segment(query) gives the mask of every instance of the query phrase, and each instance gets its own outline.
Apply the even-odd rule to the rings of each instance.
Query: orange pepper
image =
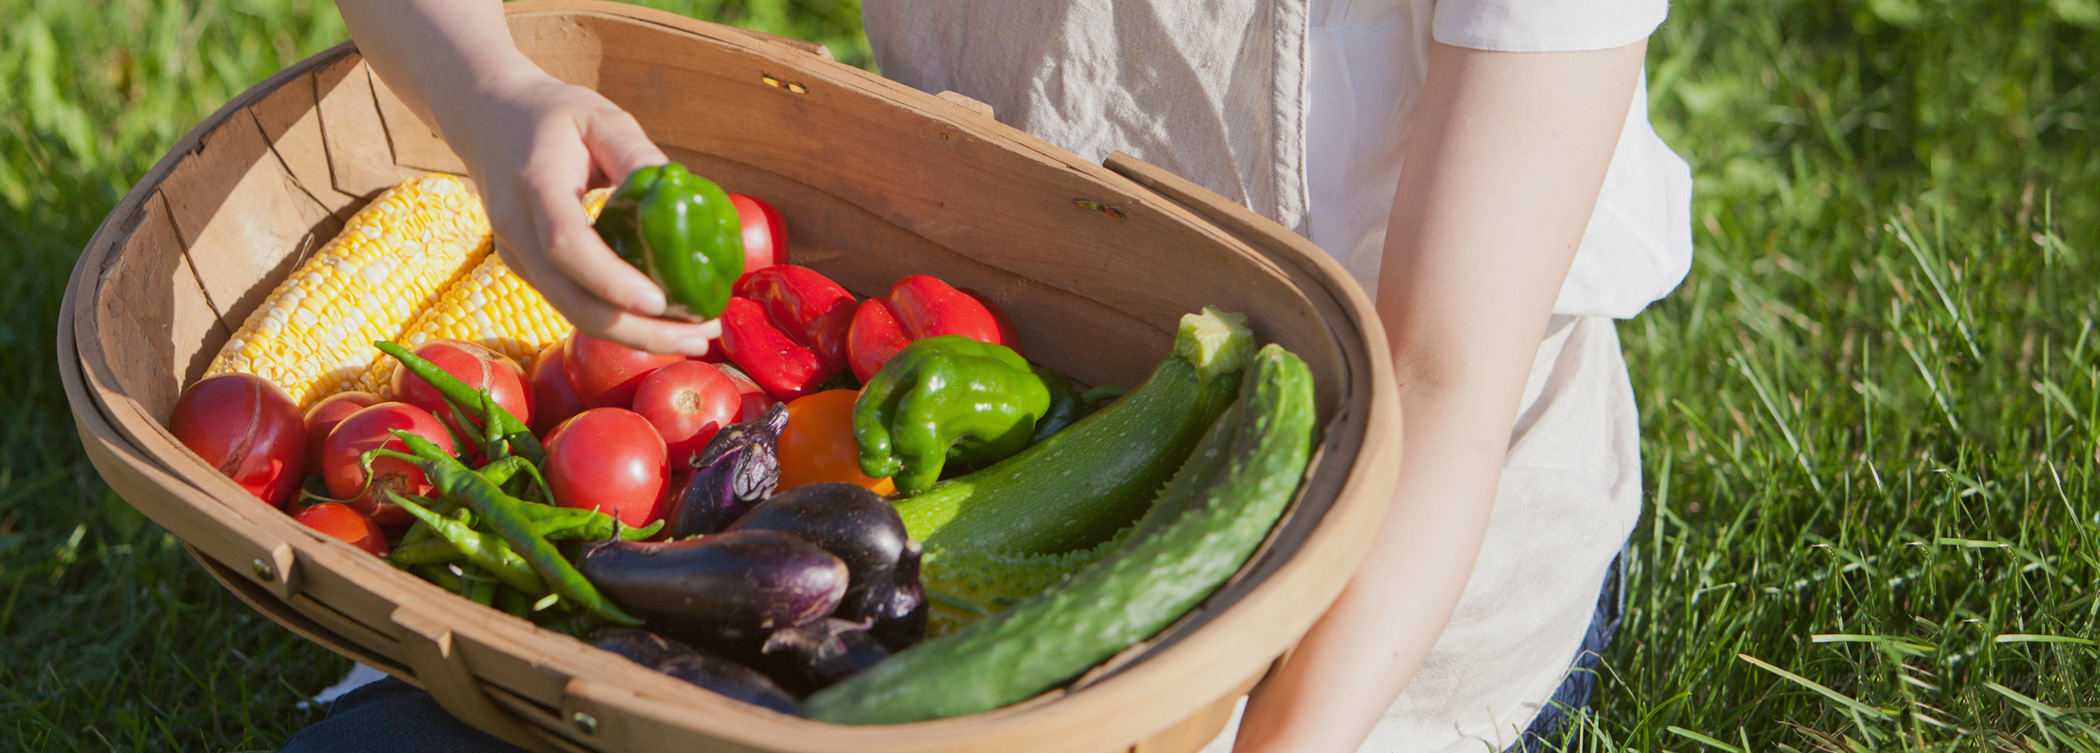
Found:
[[[779,491],[824,481],[840,481],[859,485],[886,496],[896,491],[890,477],[872,478],[861,473],[852,421],[853,407],[859,393],[854,390],[839,389],[814,393],[791,401],[786,406],[789,418],[778,442]]]

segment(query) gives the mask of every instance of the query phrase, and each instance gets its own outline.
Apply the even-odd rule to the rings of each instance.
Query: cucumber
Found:
[[[1181,511],[1115,554],[1089,566],[1059,586],[953,634],[922,643],[807,699],[802,709],[809,718],[835,723],[876,724],[913,722],[981,712],[1021,701],[1068,681],[1133,644],[1152,637],[1222,585],[1258,547],[1294,496],[1308,461],[1315,418],[1311,375],[1302,360],[1272,344],[1255,356],[1239,398],[1244,408],[1235,422],[1219,422],[1209,433],[1230,435],[1222,462],[1191,461],[1189,475],[1176,477],[1153,508]]]
[[[922,581],[930,603],[929,637],[945,635],[1039,593],[1119,549],[1126,542],[1146,535],[1175,519],[1195,496],[1189,486],[1207,482],[1225,462],[1233,436],[1230,431],[1208,431],[1141,519],[1104,542],[1088,548],[1053,554],[1011,554],[967,548],[930,547],[926,550]],[[1218,419],[1217,424],[1236,425],[1243,405],[1235,401]]]
[[[990,467],[946,481],[896,503],[909,535],[926,543],[929,549],[971,550],[1008,556],[1062,553],[1100,544],[1144,511],[1144,503],[1158,491],[1237,392],[1243,365],[1255,347],[1244,316],[1209,308],[1182,318],[1173,354],[1163,360],[1146,382],[1112,405]]]

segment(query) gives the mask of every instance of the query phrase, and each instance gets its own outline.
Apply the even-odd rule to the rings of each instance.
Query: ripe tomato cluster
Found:
[[[432,339],[412,351],[475,389],[483,389],[543,439],[549,453],[542,469],[556,505],[605,511],[629,526],[644,527],[662,516],[670,491],[689,468],[687,462],[724,426],[760,415],[776,401],[733,365],[639,351],[577,334],[544,350],[529,373],[510,358],[470,342]],[[481,417],[457,415],[435,389],[403,368],[393,371],[390,400],[369,392],[345,392],[326,397],[301,412],[283,388],[255,375],[228,373],[200,380],[180,396],[168,426],[178,439],[257,498],[292,514],[302,523],[384,557],[390,533],[397,536],[414,521],[386,495],[428,496],[433,487],[419,467],[387,456],[360,463],[367,450],[407,450],[395,431],[416,434],[450,453],[475,452],[470,433],[482,432]],[[762,201],[740,195],[731,197],[742,220],[748,270],[785,263],[788,247],[781,213]],[[307,478],[319,477],[308,495],[299,493]]]

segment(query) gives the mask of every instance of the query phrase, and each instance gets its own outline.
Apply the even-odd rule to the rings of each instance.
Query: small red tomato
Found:
[[[745,273],[771,265],[788,263],[788,241],[784,219],[780,212],[768,203],[751,196],[733,193],[728,196],[740,219],[742,240],[745,253]]]
[[[689,469],[688,460],[697,453],[725,426],[733,422],[742,405],[742,398],[735,383],[710,364],[688,360],[661,367],[647,376],[639,387],[631,409],[650,421],[666,445],[670,466],[676,474]]]
[[[565,368],[564,353],[569,338],[565,338],[560,342],[548,346],[539,356],[530,371],[529,378],[531,385],[533,414],[529,425],[536,436],[543,436],[557,424],[589,408],[570,386]]]
[[[417,346],[412,352],[464,382],[470,388],[487,390],[499,405],[530,426],[532,416],[530,394],[523,369],[512,359],[479,345],[454,339],[435,339]],[[480,427],[482,417],[470,411],[468,417],[473,427],[461,427],[456,424],[449,405],[434,387],[404,368],[396,368],[391,377],[392,398],[421,408],[438,417],[449,427],[463,435]]]
[[[323,451],[323,474],[331,497],[349,500],[346,504],[379,525],[390,528],[408,525],[414,518],[386,498],[386,489],[405,495],[429,495],[433,488],[419,466],[396,458],[376,457],[371,466],[372,479],[369,485],[358,460],[364,452],[381,447],[407,453],[406,444],[390,433],[395,430],[407,431],[428,440],[450,455],[455,450],[452,438],[442,423],[427,411],[405,403],[387,402],[363,408],[339,423],[326,439]]]
[[[578,332],[572,335],[564,350],[564,365],[572,391],[592,408],[629,406],[642,379],[650,372],[660,367],[687,359],[683,355],[650,353],[590,337]]]
[[[735,417],[731,419],[731,423],[740,423],[756,419],[778,402],[749,376],[733,364],[724,363],[715,365],[717,369],[737,387],[740,397],[740,407]]]
[[[309,448],[306,470],[317,471],[322,467],[322,450],[328,435],[337,424],[352,414],[363,408],[383,402],[381,397],[373,393],[361,391],[352,391],[333,394],[318,401],[308,408],[303,419]]]
[[[281,508],[303,481],[308,450],[304,423],[297,406],[283,389],[263,378],[241,373],[227,373],[203,379],[190,386],[176,401],[168,426],[176,438],[210,465],[264,502]]]
[[[629,527],[644,527],[662,517],[669,478],[666,444],[647,419],[625,408],[595,408],[576,415],[555,428],[546,439],[547,456],[542,468],[556,505],[605,512]]]
[[[891,478],[874,479],[862,474],[858,462],[858,446],[853,432],[852,413],[859,391],[842,389],[817,392],[787,403],[788,421],[778,441],[779,491],[819,482],[834,481],[850,483],[868,488],[883,496],[896,491]]]
[[[386,557],[389,551],[383,533],[372,521],[344,504],[322,503],[307,508],[294,517],[296,521],[332,537],[349,543],[378,557]]]

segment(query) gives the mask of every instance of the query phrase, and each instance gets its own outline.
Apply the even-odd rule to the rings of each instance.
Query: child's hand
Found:
[[[584,334],[655,352],[701,355],[721,330],[717,321],[695,324],[658,319],[667,306],[663,292],[640,272],[617,257],[598,237],[579,201],[586,188],[614,184],[635,169],[668,161],[631,116],[591,89],[564,83],[535,69],[476,85],[478,96],[469,102],[430,103],[454,149],[460,154],[478,184],[505,262],[534,286]]]

